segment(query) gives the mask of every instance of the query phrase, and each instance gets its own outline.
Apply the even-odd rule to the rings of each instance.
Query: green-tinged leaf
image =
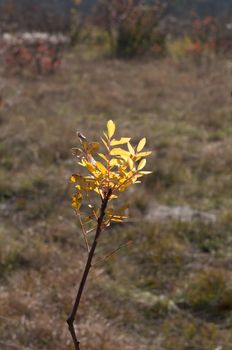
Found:
[[[107,171],[107,170],[103,164],[97,161],[96,163],[96,167],[98,168],[101,173],[105,174]]]
[[[135,151],[133,147],[131,145],[129,141],[127,144],[128,145],[128,149],[131,155],[135,155]]]
[[[85,152],[90,154],[92,155],[98,152],[99,148],[99,143],[95,142],[90,142],[92,143],[86,143],[85,147],[83,148],[85,148]]]
[[[107,124],[107,129],[109,138],[110,138],[114,135],[115,131],[115,125],[113,121],[111,120],[109,120]]]
[[[128,143],[130,140],[130,138],[122,138],[119,140],[114,139],[110,142],[111,146],[114,146]]]
[[[137,148],[137,152],[140,152],[144,147],[146,143],[146,138],[142,138],[139,142]]]
[[[140,170],[144,168],[146,164],[146,159],[142,159],[139,164],[137,170]]]

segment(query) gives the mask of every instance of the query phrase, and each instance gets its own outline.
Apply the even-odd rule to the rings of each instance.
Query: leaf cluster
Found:
[[[84,198],[88,203],[88,207],[91,211],[91,215],[88,217],[96,221],[98,217],[99,208],[91,202],[94,192],[101,199],[101,203],[107,196],[109,202],[117,198],[121,192],[125,191],[129,187],[137,183],[141,183],[140,178],[145,175],[151,173],[150,171],[145,171],[144,168],[146,165],[146,158],[152,152],[143,150],[146,143],[146,139],[142,138],[136,147],[133,147],[128,137],[114,138],[116,127],[113,121],[109,120],[107,124],[107,131],[103,133],[103,137],[101,139],[104,150],[100,153],[100,144],[96,142],[89,142],[85,136],[78,132],[80,147],[72,149],[73,155],[78,158],[78,164],[87,170],[87,175],[82,175],[78,173],[74,174],[70,177],[70,181],[75,185],[76,192],[72,195],[72,207],[81,217],[80,212],[82,204]],[[111,205],[108,206],[104,220],[104,225],[108,227],[111,221],[119,222],[126,218],[121,212],[126,208],[122,208],[116,213]]]

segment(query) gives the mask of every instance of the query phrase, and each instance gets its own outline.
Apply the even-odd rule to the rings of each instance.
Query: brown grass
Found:
[[[208,278],[223,279],[223,289],[217,301],[220,307],[222,297],[230,292],[231,238],[231,133],[231,106],[229,64],[225,59],[219,58],[208,66],[196,66],[189,62],[176,65],[168,58],[160,61],[133,61],[127,62],[103,59],[87,60],[72,52],[67,54],[63,71],[54,77],[7,76],[1,68],[0,93],[4,101],[0,111],[1,134],[0,139],[0,212],[1,216],[0,233],[0,349],[14,349],[72,350],[65,319],[70,309],[86,255],[76,219],[70,207],[69,175],[77,169],[69,149],[78,142],[74,130],[80,130],[91,139],[98,139],[107,119],[113,118],[124,136],[133,135],[135,141],[146,134],[149,148],[154,151],[149,166],[154,172],[145,182],[124,197],[131,205],[131,223],[113,227],[103,238],[97,255],[103,256],[123,242],[131,239],[135,242],[106,263],[97,265],[92,272],[81,307],[80,327],[83,349],[94,350],[134,349],[145,350],[194,350],[231,349],[232,342],[230,329],[232,317],[231,308],[221,308],[219,318],[212,314],[212,291],[204,292]],[[154,203],[169,205],[188,205],[200,210],[215,211],[219,220],[214,224],[203,223],[199,220],[183,223],[169,219],[152,223],[144,222],[142,218]],[[199,303],[208,306],[199,309]],[[200,274],[203,266],[205,273]]]

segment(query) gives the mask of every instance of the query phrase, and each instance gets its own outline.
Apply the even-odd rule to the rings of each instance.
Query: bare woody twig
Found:
[[[108,189],[108,191],[104,198],[102,199],[102,203],[99,218],[98,216],[98,221],[95,236],[92,245],[89,252],[87,260],[82,277],[78,290],[74,304],[71,312],[68,318],[67,317],[67,322],[71,336],[72,336],[73,343],[75,347],[75,350],[80,350],[80,342],[77,336],[77,334],[74,327],[74,323],[80,302],[81,298],[86,282],[89,272],[92,266],[92,260],[94,256],[95,250],[97,246],[98,240],[102,231],[102,225],[105,214],[105,210],[106,210],[109,199],[112,193],[112,189]]]

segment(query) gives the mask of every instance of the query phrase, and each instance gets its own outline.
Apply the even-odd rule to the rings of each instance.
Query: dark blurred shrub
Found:
[[[80,10],[80,6],[82,3],[82,1],[80,0],[72,0],[72,5],[70,11],[70,19],[69,30],[70,42],[71,46],[75,46],[80,40],[81,37],[82,39],[82,34],[81,36],[84,26],[85,28],[85,17],[83,11]]]
[[[141,0],[99,0],[94,11],[93,18],[94,23],[101,27],[108,34],[111,51],[114,56],[125,58],[130,58],[137,55],[142,55],[150,51],[152,51],[159,55],[163,54],[165,50],[165,34],[160,31],[159,26],[165,7],[163,3],[149,4],[145,5]]]

